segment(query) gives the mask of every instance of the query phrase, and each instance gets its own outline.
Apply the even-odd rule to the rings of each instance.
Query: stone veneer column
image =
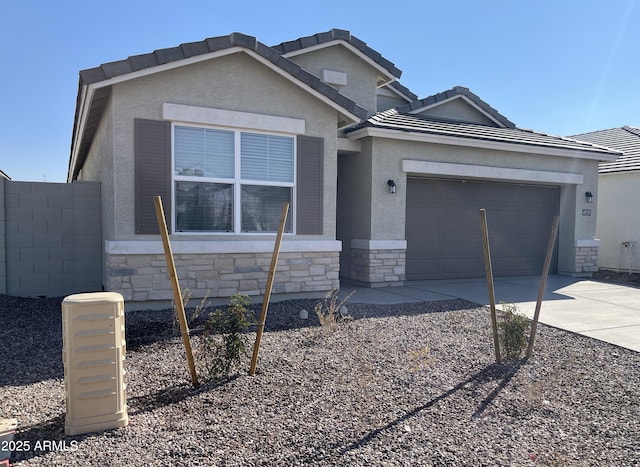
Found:
[[[577,240],[575,250],[575,274],[589,277],[598,270],[598,253],[600,240],[596,239],[592,240]]]
[[[351,266],[350,277],[354,282],[373,287],[399,286],[404,285],[406,261],[406,240],[380,240],[352,239],[351,244]]]

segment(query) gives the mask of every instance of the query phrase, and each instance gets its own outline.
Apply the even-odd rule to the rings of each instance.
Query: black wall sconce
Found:
[[[585,196],[587,200],[588,203],[593,203],[594,196],[593,195],[590,191],[586,192],[585,191]]]
[[[387,182],[389,193],[396,193],[397,186],[393,179],[389,179]]]

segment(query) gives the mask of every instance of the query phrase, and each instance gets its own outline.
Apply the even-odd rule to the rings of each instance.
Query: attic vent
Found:
[[[322,81],[327,84],[337,86],[347,86],[347,74],[343,72],[336,71],[332,70],[324,69],[322,71]]]

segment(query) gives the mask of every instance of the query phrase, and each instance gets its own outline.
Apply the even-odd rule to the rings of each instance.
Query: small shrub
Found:
[[[234,369],[239,366],[243,358],[248,356],[248,349],[249,341],[246,332],[254,322],[254,318],[247,308],[250,303],[248,296],[235,294],[230,297],[230,303],[225,311],[218,309],[211,313],[206,323],[201,347],[205,368],[210,378],[215,379],[222,377],[228,378]]]
[[[431,353],[431,349],[428,345],[420,349],[415,349],[409,350],[407,354],[409,358],[411,371],[415,372],[419,372],[427,369],[434,365],[435,360]]]
[[[498,324],[499,329],[498,334],[502,352],[502,357],[507,361],[514,361],[518,360],[527,344],[527,338],[530,322],[528,318],[520,313],[516,304],[502,304],[502,312],[501,319]]]
[[[315,305],[314,309],[321,325],[326,331],[333,332],[337,329],[338,321],[352,320],[352,317],[342,311],[345,302],[352,296],[355,291],[350,294],[342,301],[338,301],[338,296],[339,290],[336,289],[329,292],[322,301]]]

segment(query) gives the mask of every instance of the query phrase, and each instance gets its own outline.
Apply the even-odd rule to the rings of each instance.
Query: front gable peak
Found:
[[[467,88],[460,86],[456,87],[410,103],[397,108],[400,113],[405,113],[438,119],[492,126],[499,128],[513,128],[517,126]]]
[[[342,45],[377,70],[378,74],[378,87],[392,82],[399,78],[402,72],[390,61],[384,58],[381,54],[370,47],[363,41],[352,35],[350,31],[338,29],[331,29],[331,30],[285,42],[273,46],[271,47],[284,57],[290,57],[337,45]]]

